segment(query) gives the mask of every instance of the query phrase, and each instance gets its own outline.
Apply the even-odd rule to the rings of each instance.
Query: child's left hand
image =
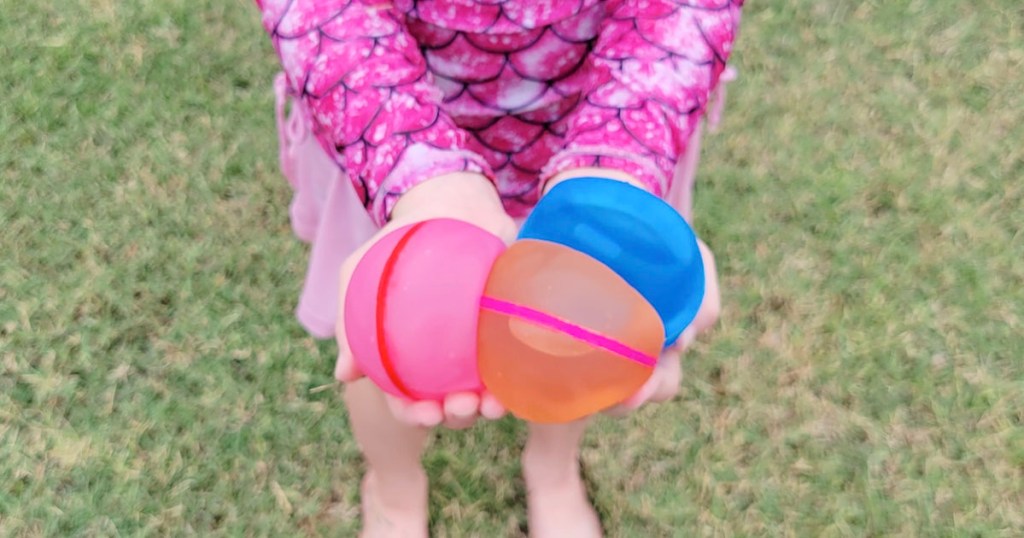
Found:
[[[663,353],[652,375],[639,391],[622,403],[605,411],[605,414],[618,417],[626,416],[648,402],[660,403],[671,399],[678,393],[682,376],[681,369],[681,356],[691,346],[697,335],[708,330],[717,322],[720,313],[721,303],[717,271],[713,254],[703,241],[698,240],[698,245],[703,259],[706,284],[704,297],[699,310],[693,322],[683,333],[675,344]]]
[[[458,172],[434,178],[418,185],[401,196],[392,213],[392,218],[375,236],[349,256],[341,266],[338,305],[344,305],[348,285],[356,266],[372,245],[382,237],[395,230],[413,223],[439,218],[448,218],[462,220],[492,233],[508,243],[512,241],[516,232],[513,219],[506,214],[491,182],[481,174]],[[443,401],[425,400],[415,401],[383,393],[384,398],[395,418],[411,426],[430,427],[442,424],[453,429],[469,428],[478,418],[495,419],[501,417],[506,411],[493,396],[484,391],[480,393],[463,392],[449,395]],[[344,308],[339,308],[335,331],[338,348],[338,355],[335,368],[335,378],[345,384],[365,377],[358,367],[347,340]]]

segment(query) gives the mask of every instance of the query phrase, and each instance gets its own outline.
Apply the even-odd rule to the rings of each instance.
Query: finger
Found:
[[[678,388],[681,381],[681,368],[679,352],[669,348],[663,352],[651,376],[641,389],[632,396],[621,403],[604,412],[613,417],[622,417],[634,411],[645,404],[651,402],[663,402],[675,396],[678,392]],[[683,341],[687,334],[684,330],[684,334],[679,341]]]
[[[364,249],[360,249],[343,263],[339,273],[339,298],[335,328],[335,338],[337,343],[338,353],[334,373],[335,378],[341,382],[351,382],[364,376],[356,364],[348,342],[344,315],[345,309],[346,292],[357,262],[361,257]]]
[[[334,377],[340,382],[348,383],[357,380],[363,376],[363,374],[356,365],[352,356],[346,345],[341,344],[345,337],[341,337],[338,344],[339,350],[335,366]]]
[[[346,336],[343,333],[336,336],[338,351],[334,372],[334,377],[340,382],[348,383],[359,379],[364,375],[356,364],[354,358],[348,345]]]
[[[662,357],[665,366],[661,372],[660,381],[658,385],[648,401],[651,402],[662,402],[670,400],[678,394],[682,376],[681,361],[677,354],[673,353]]]
[[[519,230],[514,220],[510,219],[505,219],[498,227],[498,228],[495,232],[497,236],[501,238],[506,244],[512,244],[515,240],[519,232]]]
[[[619,404],[602,411],[602,414],[614,418],[623,418],[627,416],[632,413],[633,409],[626,408],[624,404]]]
[[[670,350],[677,358],[683,352],[690,348],[696,339],[697,330],[691,326],[686,329],[682,334],[676,345]]]
[[[683,331],[678,339],[671,345],[663,350],[662,354],[662,358],[671,355],[678,356],[687,350],[694,343],[697,333],[692,324]]]
[[[477,418],[481,400],[478,395],[471,393],[458,393],[449,395],[445,398],[443,407],[444,415],[444,425],[449,428],[454,429],[462,429],[467,428],[473,424]]]
[[[621,403],[602,411],[602,414],[610,417],[619,419],[627,417],[635,411],[640,405],[632,406],[627,406],[625,403]]]
[[[363,377],[363,374],[356,364],[348,342],[347,336],[344,330],[344,325],[343,314],[344,308],[339,308],[338,321],[336,328],[336,339],[338,352],[334,372],[334,378],[341,382],[351,382]],[[341,299],[344,300],[344,294]]]
[[[647,401],[657,388],[660,382],[659,377],[658,366],[653,373],[639,390],[631,396],[622,402],[604,411],[603,413],[612,417],[621,418],[633,412]]]
[[[702,333],[711,328],[719,319],[721,307],[721,298],[717,268],[714,254],[704,242],[698,239],[698,246],[703,260],[705,279],[705,292],[698,312],[691,326],[696,334]]]
[[[628,398],[619,405],[627,411],[633,411],[648,401],[660,386],[660,372],[656,372],[640,390],[632,396]]]
[[[391,395],[385,394],[385,398],[390,409],[393,415],[400,421],[410,425],[426,427],[432,427],[436,426],[442,422],[444,418],[443,410],[439,402],[426,400],[420,401],[411,401],[402,399]]]
[[[504,416],[508,410],[490,393],[486,392],[481,397],[480,410],[480,414],[485,418],[492,420],[498,419]]]

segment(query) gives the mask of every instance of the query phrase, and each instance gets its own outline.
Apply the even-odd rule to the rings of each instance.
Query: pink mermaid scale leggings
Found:
[[[452,171],[475,171],[492,178],[511,216],[525,218],[547,179],[561,171],[589,165],[628,171],[690,219],[690,198],[700,150],[702,116],[707,112],[712,128],[717,124],[724,88],[720,83],[735,77],[726,64],[737,27],[742,0],[394,0],[256,0],[284,70],[275,82],[281,170],[295,191],[289,214],[297,236],[313,245],[306,280],[297,312],[300,321],[315,337],[332,337],[336,317],[338,272],[344,259],[384,223],[397,197],[419,182]]]

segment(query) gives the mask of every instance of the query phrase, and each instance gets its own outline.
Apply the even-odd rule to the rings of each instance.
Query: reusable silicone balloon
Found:
[[[347,338],[356,364],[367,376],[388,393],[416,400],[438,400],[453,392],[479,392],[482,388],[477,368],[477,339],[480,298],[492,264],[506,246],[500,238],[478,227],[453,219],[437,219],[406,226],[388,234],[370,248],[355,269],[346,294],[344,312]]]
[[[479,321],[479,369],[484,385],[513,414],[523,419],[544,423],[568,422],[594,413],[618,403],[635,393],[650,376],[658,358],[664,338],[663,326],[654,308],[623,279],[610,269],[591,257],[556,243],[528,239],[518,241],[497,258],[484,290]]]
[[[682,216],[666,202],[642,189],[620,181],[598,178],[578,178],[564,181],[554,187],[540,200],[524,223],[519,234],[519,239],[538,239],[558,243],[587,254],[608,266],[645,297],[660,315],[665,327],[665,347],[672,344],[695,317],[703,298],[705,282],[702,260],[694,232]]]

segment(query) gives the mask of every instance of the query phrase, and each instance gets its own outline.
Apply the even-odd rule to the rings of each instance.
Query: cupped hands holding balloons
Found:
[[[338,330],[340,350],[336,376],[345,382],[365,374],[387,394],[396,415],[426,427],[443,422],[455,428],[470,425],[477,414],[496,419],[506,408],[520,418],[541,423],[565,423],[611,408],[621,409],[652,394],[651,379],[663,351],[673,346],[694,320],[706,291],[702,249],[689,225],[671,206],[648,192],[616,179],[576,178],[559,183],[537,204],[516,238],[512,219],[505,218],[496,195],[481,176],[459,174],[424,183],[402,197],[388,225],[344,265]]]

